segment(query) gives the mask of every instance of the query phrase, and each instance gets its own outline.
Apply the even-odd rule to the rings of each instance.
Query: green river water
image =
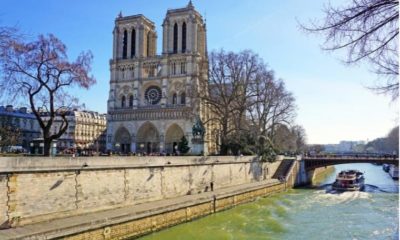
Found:
[[[187,223],[172,227],[168,229],[145,236],[142,240],[156,240],[202,239],[206,240],[221,239],[308,239],[349,239],[353,240],[376,239],[398,239],[399,223],[399,190],[397,181],[393,181],[387,173],[382,170],[382,166],[378,166],[370,164],[346,164],[337,166],[316,181],[317,186],[308,188],[290,190],[290,191],[259,199],[251,203],[246,204]],[[351,192],[337,193],[331,190],[330,184],[334,181],[336,173],[341,170],[351,168],[365,172],[366,189],[361,192]]]

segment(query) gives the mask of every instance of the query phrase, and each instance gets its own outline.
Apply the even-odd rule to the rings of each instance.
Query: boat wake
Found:
[[[386,193],[397,193],[399,192],[399,188],[395,188],[391,185],[387,185],[379,186],[369,184],[365,184],[363,189],[359,190],[362,192],[373,193],[377,193],[381,192]],[[310,188],[319,190],[323,190],[327,193],[334,194],[340,194],[344,192],[345,191],[339,191],[332,189],[332,184],[324,184],[322,185],[308,187]]]
[[[330,189],[329,191],[324,190],[320,190],[315,192],[314,200],[325,205],[332,205],[346,203],[356,200],[361,199],[369,199],[371,195],[367,192],[359,191],[338,191]]]

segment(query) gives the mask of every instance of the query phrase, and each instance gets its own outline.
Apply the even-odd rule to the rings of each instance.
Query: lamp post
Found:
[[[30,144],[30,153],[33,154],[34,154],[34,144],[32,141]]]
[[[143,154],[144,150],[144,144],[142,142],[140,145],[140,150]]]
[[[117,141],[117,143],[115,143],[115,147],[118,152],[120,152],[120,145]]]
[[[161,143],[160,148],[160,154],[163,154],[163,149],[164,147]]]

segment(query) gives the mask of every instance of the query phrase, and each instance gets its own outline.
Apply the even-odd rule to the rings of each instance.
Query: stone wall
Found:
[[[103,157],[81,158],[42,158],[34,157],[9,158],[0,158],[0,227],[5,228],[19,226],[59,218],[158,200],[205,192],[232,186],[259,181],[271,178],[280,162],[270,163],[260,163],[253,157]]]
[[[109,225],[104,227],[66,236],[62,239],[75,240],[97,239],[101,240],[118,239],[129,239],[136,238],[167,227],[190,221],[194,219],[231,208],[237,205],[249,202],[254,200],[258,197],[265,196],[284,191],[286,187],[284,183],[279,183],[277,184],[268,185],[254,189],[249,189],[240,193],[233,194],[221,197],[217,197],[212,200],[195,204],[188,206],[178,206],[168,211],[164,211],[160,213],[151,215],[134,220],[116,224]]]

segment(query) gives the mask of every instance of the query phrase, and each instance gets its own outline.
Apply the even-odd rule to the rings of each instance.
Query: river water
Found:
[[[229,210],[208,216],[195,221],[179,225],[141,238],[143,240],[156,240],[202,239],[206,240],[219,239],[308,239],[349,239],[353,240],[360,239],[398,239],[399,224],[399,190],[397,181],[393,181],[387,173],[382,170],[382,166],[378,166],[370,164],[344,164],[336,166],[318,179],[315,187],[291,190],[287,192],[264,198],[260,198],[254,202],[238,206]],[[335,180],[336,173],[344,169],[356,169],[365,172],[366,189],[361,192],[351,192],[337,193],[331,190],[330,184]]]

